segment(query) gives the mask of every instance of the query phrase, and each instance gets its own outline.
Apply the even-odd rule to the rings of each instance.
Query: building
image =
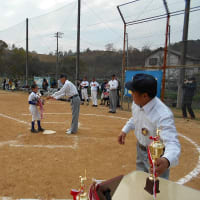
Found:
[[[177,51],[168,49],[167,54],[167,66],[174,66],[175,68],[166,70],[166,78],[174,78],[178,76],[179,69],[181,69],[177,66],[180,66],[181,53]],[[159,48],[153,52],[146,58],[145,63],[145,67],[153,67],[151,66],[161,67],[163,66],[164,50],[163,48]],[[193,65],[200,65],[200,59],[192,57],[187,55],[186,58],[186,65],[192,66]],[[190,67],[192,68],[187,68],[186,72],[186,76],[190,76],[194,75],[200,71],[199,68],[194,68]],[[176,65],[177,67],[177,68],[175,67]]]

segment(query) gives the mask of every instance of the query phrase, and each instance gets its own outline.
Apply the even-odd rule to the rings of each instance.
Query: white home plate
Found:
[[[57,131],[50,130],[46,130],[42,133],[45,134],[55,134],[56,132]]]

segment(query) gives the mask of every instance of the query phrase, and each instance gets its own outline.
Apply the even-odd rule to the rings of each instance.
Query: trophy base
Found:
[[[144,189],[149,193],[152,195],[153,195],[154,185],[154,180],[150,180],[149,177],[146,179],[146,185]],[[158,178],[155,182],[156,188],[156,193],[160,193],[159,188],[159,181]]]

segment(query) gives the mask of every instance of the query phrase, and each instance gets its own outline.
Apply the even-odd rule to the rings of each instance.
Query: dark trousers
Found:
[[[195,116],[191,106],[192,103],[183,103],[182,107],[182,111],[183,117],[187,117],[187,113],[186,109],[187,109],[191,117],[191,118],[195,118]]]

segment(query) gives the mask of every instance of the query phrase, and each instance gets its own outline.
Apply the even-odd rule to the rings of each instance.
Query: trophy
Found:
[[[159,134],[161,130],[159,129],[157,129],[156,133],[156,137],[149,137],[154,141],[149,145],[148,150],[148,154],[150,163],[152,166],[154,170],[153,171],[155,170],[155,166],[154,166],[156,159],[160,158],[163,155],[164,151],[164,145],[160,140],[160,136]],[[146,180],[146,185],[144,189],[149,193],[152,194],[152,195],[160,192],[159,189],[159,181],[156,176],[156,173],[153,172]]]
[[[85,193],[85,183],[83,183],[87,180],[86,173],[86,169],[85,171],[85,177],[80,176],[79,179],[80,177],[80,189],[78,190],[72,189],[70,193],[73,197],[73,200],[88,200],[88,195],[86,191]]]

